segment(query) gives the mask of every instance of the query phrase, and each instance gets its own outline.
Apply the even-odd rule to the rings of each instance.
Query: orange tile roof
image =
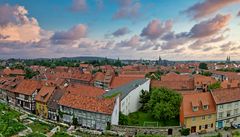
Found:
[[[194,84],[193,80],[189,81],[167,81],[155,80],[151,80],[151,87],[153,88],[157,88],[164,87],[169,88],[175,90],[180,90],[178,91],[185,90],[193,90],[194,88]]]
[[[108,99],[99,98],[93,97],[87,97],[79,95],[71,94],[72,93],[68,93],[64,95],[63,96],[59,102],[60,105],[65,106],[72,108],[88,111],[93,112],[101,113],[111,115],[114,108],[115,100],[114,98]]]
[[[97,97],[102,95],[106,92],[102,89],[91,86],[84,85],[78,84],[73,84],[75,85],[71,85],[67,87],[66,91],[70,92],[71,94],[91,97]]]
[[[214,101],[211,95],[211,93],[207,92],[195,92],[197,93],[187,94],[183,94],[183,99],[182,103],[181,108],[183,112],[184,117],[190,117],[206,115],[216,113],[216,109]],[[208,109],[206,110],[203,109],[203,104],[207,104],[206,103],[208,104]],[[192,107],[194,106],[199,106],[197,111],[194,112]],[[191,104],[194,103],[194,105]]]
[[[142,77],[136,77],[138,76],[133,77],[129,76],[117,76],[119,77],[114,77],[112,82],[110,86],[112,88],[116,88],[126,84],[130,82],[138,79],[142,79]]]
[[[97,72],[95,75],[95,76],[94,80],[98,81],[102,81],[103,83],[104,79],[105,76],[103,72]]]
[[[216,80],[214,78],[210,77],[197,74],[193,76],[194,78],[194,83],[196,84],[198,82],[202,84],[212,84],[216,82]]]
[[[35,99],[35,100],[43,103],[47,103],[50,97],[53,93],[55,89],[55,87],[51,87],[43,86],[37,95]]]
[[[24,75],[25,74],[24,70],[20,69],[13,69],[7,68],[3,70],[3,74],[6,75],[11,75],[9,74],[18,75]]]
[[[221,82],[221,87],[224,88],[230,88],[228,87],[232,88],[236,88],[240,86],[239,83],[240,85],[240,81],[238,80],[233,80],[227,81],[229,80],[223,80],[225,81]]]
[[[36,90],[41,88],[41,84],[40,81],[32,80],[23,80],[23,81],[19,83],[19,86],[18,84],[15,90],[16,93],[28,95],[32,95],[34,92]]]
[[[232,88],[228,89],[218,89],[211,92],[216,103],[217,104],[229,103],[230,102],[239,101],[240,99],[240,88]]]

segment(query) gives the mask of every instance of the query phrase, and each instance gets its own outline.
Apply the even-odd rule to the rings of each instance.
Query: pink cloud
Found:
[[[165,34],[170,32],[172,28],[173,23],[171,23],[173,22],[169,20],[165,22],[161,22],[160,20],[156,19],[154,20],[152,20],[142,31],[141,36],[143,36],[152,40],[159,38]]]
[[[240,0],[204,0],[203,2],[199,3],[196,4],[192,6],[183,12],[191,16],[195,19],[204,17],[212,14],[225,7],[233,4],[238,3],[240,2]]]
[[[87,4],[86,0],[73,0],[71,10],[75,12],[82,11],[88,10],[87,9]]]
[[[206,20],[208,21],[203,21],[193,26],[191,30],[190,29],[190,34],[192,38],[197,38],[210,36],[217,33],[218,32],[228,25],[229,22],[231,18],[231,15],[230,14],[224,15],[219,14],[217,15],[212,19]]]
[[[58,44],[56,43],[62,44],[66,44],[74,41],[75,40],[80,40],[82,38],[86,37],[87,33],[87,26],[82,24],[79,24],[75,26],[66,31],[63,31],[55,32],[51,38],[51,40],[54,42],[52,43]]]
[[[139,11],[141,7],[141,6],[140,2],[134,2],[131,0],[118,0],[118,1],[120,5],[119,9],[117,11],[113,16],[113,19],[125,19],[123,18],[127,19],[125,18],[129,19],[133,19],[139,17],[140,14]]]
[[[40,40],[41,38],[41,32],[42,30],[38,24],[37,20],[35,18],[27,16],[28,12],[24,7],[16,5],[17,6],[11,6],[7,4],[0,6],[0,35],[6,36],[8,37],[5,37],[4,41],[17,41],[24,42],[35,41],[35,42]]]

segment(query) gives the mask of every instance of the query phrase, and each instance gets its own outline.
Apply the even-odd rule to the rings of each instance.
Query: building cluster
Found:
[[[33,66],[29,67],[34,71],[38,71],[40,73],[31,79],[26,79],[24,70],[6,68],[1,71],[0,76],[0,97],[1,101],[10,105],[15,106],[37,115],[43,118],[64,122],[70,124],[76,123],[83,127],[100,130],[105,130],[108,125],[118,125],[119,119],[119,111],[126,115],[136,111],[142,106],[139,102],[142,90],[149,91],[150,85],[150,80],[145,78],[145,73],[153,69],[141,65],[137,66],[128,66],[120,68],[114,67],[109,65],[93,67],[92,65],[86,64],[80,64],[80,67],[66,67],[62,66],[54,68],[49,68],[41,66]]]
[[[0,97],[1,101],[13,106],[16,106],[44,118],[64,122],[69,124],[76,123],[83,127],[100,130],[104,130],[109,125],[118,125],[120,112],[126,115],[138,111],[141,106],[139,102],[142,90],[148,91],[152,88],[166,87],[174,90],[180,93],[183,97],[180,109],[180,124],[182,127],[189,128],[191,133],[200,132],[207,132],[226,127],[230,127],[234,124],[240,124],[240,74],[233,72],[225,72],[214,69],[207,70],[212,76],[207,76],[201,75],[201,71],[198,67],[200,63],[179,63],[174,66],[146,65],[138,64],[116,67],[108,65],[100,66],[94,66],[90,64],[82,64],[78,67],[70,67],[58,66],[54,68],[50,68],[42,66],[29,66],[33,71],[37,71],[40,73],[31,79],[24,78],[25,74],[24,70],[6,68],[0,72]],[[164,72],[159,79],[153,79],[145,78],[146,74],[151,73],[151,76],[158,75],[153,72]],[[220,88],[209,91],[209,86],[220,82]]]

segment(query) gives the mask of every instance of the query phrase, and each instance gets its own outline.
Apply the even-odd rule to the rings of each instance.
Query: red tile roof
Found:
[[[3,70],[3,74],[6,75],[12,75],[10,74],[15,75],[23,75],[26,73],[21,69],[13,69],[7,68]]]
[[[181,108],[183,112],[184,117],[189,117],[200,116],[205,115],[212,114],[216,113],[216,109],[214,101],[211,95],[211,93],[207,92],[195,92],[197,93],[187,94],[183,94],[183,100]],[[208,109],[206,110],[203,109],[203,104],[208,105]],[[198,106],[198,111],[193,111],[193,106]]]
[[[216,103],[217,104],[229,103],[230,102],[239,101],[240,99],[240,88],[232,88],[228,89],[218,89],[211,92]]]
[[[41,88],[41,84],[40,81],[32,80],[24,80],[18,84],[15,90],[16,93],[27,95],[32,95],[36,90]]]
[[[35,100],[43,103],[47,103],[50,97],[53,93],[55,89],[55,87],[51,87],[43,86],[37,95],[35,99]]]
[[[71,85],[67,87],[66,91],[67,91],[72,94],[77,95],[85,96],[90,97],[97,97],[102,95],[106,92],[102,89],[91,86],[84,85],[78,84],[73,84],[75,85]]]
[[[133,76],[135,77],[129,76],[117,76],[119,77],[114,77],[112,82],[110,86],[112,88],[116,88],[126,84],[130,82],[138,79],[142,79],[142,77]]]
[[[60,105],[76,109],[78,109],[93,112],[101,113],[111,115],[114,108],[115,100],[115,98],[107,99],[92,97],[87,97],[79,95],[72,94],[66,93],[68,94],[63,95],[59,102]]]
[[[97,81],[102,81],[103,83],[104,79],[105,76],[103,72],[97,72],[95,75],[95,76],[94,80]]]

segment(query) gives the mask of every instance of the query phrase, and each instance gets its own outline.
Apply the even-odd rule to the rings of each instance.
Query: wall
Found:
[[[236,121],[234,120],[240,121],[240,101],[235,101],[237,102],[232,102],[224,104],[218,105],[217,106],[217,121],[224,121],[223,122],[223,127],[228,126],[226,127],[230,127],[231,126],[231,122]],[[229,111],[230,112],[230,116],[227,116],[227,112]],[[220,113],[222,113],[222,117],[220,117]],[[218,124],[215,126],[218,128],[219,128]],[[215,122],[217,123],[219,122]]]
[[[127,114],[138,111],[141,106],[140,99],[141,91],[144,90],[149,91],[150,85],[150,80],[147,81],[141,85],[140,85],[129,93],[125,98],[121,100],[121,104],[120,109],[121,107],[121,112],[125,115],[129,115]]]
[[[189,128],[191,132],[191,127],[194,126],[196,126],[196,132],[200,132],[205,130],[207,132],[214,131],[215,129],[216,114],[210,114],[211,117],[209,119],[209,115],[204,115],[205,117],[205,119],[202,119],[202,116],[195,117],[195,118],[194,122],[192,117],[187,118],[186,117],[184,121],[186,128]],[[207,124],[208,125],[208,129],[205,129],[205,125]],[[203,126],[201,128],[201,130],[199,130],[199,126]],[[211,124],[213,124],[212,128],[211,125]]]
[[[48,109],[46,104],[38,102],[36,102],[36,114],[42,117],[47,118],[48,118]]]
[[[112,114],[111,119],[111,124],[114,125],[118,125],[119,119],[119,109],[120,97],[118,97],[120,96],[116,97],[115,104]]]
[[[124,132],[125,134],[125,136],[131,136],[137,134],[146,134],[163,135],[168,135],[168,133],[171,129],[172,131],[172,135],[176,136],[180,136],[180,134],[179,130],[181,130],[181,127],[180,126],[164,127],[143,127],[133,126],[129,126],[117,125],[119,126],[113,125],[111,128],[112,131],[120,132]]]

